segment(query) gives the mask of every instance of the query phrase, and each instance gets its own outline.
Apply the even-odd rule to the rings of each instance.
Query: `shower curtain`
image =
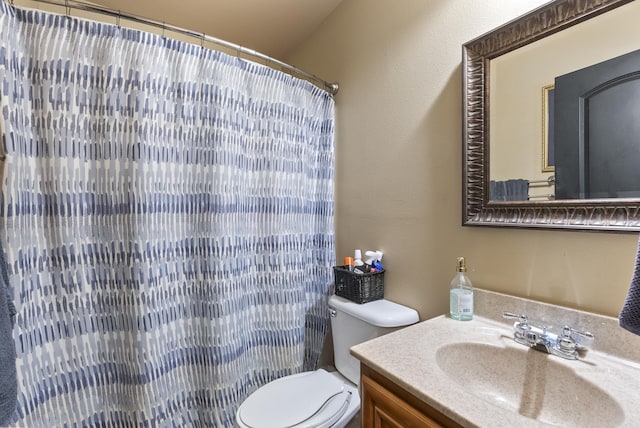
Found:
[[[334,102],[330,95],[307,82],[267,67],[201,47],[130,29],[37,11],[18,9],[2,1],[0,21],[0,123],[4,153],[0,238],[7,257],[11,289],[18,312],[14,334],[17,355],[18,403],[12,424],[31,427],[76,426],[231,426],[238,406],[254,389],[278,377],[316,367],[328,321],[327,299],[334,265],[333,198]]]

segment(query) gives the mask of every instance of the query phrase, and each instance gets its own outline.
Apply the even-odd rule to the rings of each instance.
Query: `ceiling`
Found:
[[[246,47],[280,60],[284,60],[288,54],[311,34],[335,8],[343,0],[153,0],[92,0],[92,3],[101,5],[107,8],[151,19],[205,34]]]

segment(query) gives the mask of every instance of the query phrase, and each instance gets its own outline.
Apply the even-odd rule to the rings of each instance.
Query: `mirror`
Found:
[[[640,8],[629,0],[586,0],[580,1],[556,0],[463,45],[463,226],[505,226],[630,231],[640,231],[640,198],[578,199],[551,200],[544,196],[554,195],[554,172],[548,156],[560,146],[553,133],[544,134],[545,128],[557,126],[552,120],[560,116],[548,102],[555,96],[552,84],[557,76],[639,48],[638,36],[631,36],[619,25],[622,41],[613,42],[605,37],[610,31],[601,29],[598,19],[613,19],[615,15],[630,17],[624,7]],[[522,182],[526,183],[525,193],[534,188],[543,194],[541,198],[525,196],[524,200],[513,201],[509,198],[489,197],[505,191],[522,191]],[[574,47],[570,54],[549,47],[552,42],[568,43],[576,38],[589,45],[588,49]],[[619,50],[611,52],[599,49],[613,45]],[[582,31],[596,32],[589,40]],[[570,57],[571,63],[561,61],[562,57]],[[629,41],[636,41],[635,48]]]

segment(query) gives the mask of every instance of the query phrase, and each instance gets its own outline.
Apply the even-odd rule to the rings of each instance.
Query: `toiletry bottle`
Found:
[[[366,251],[365,254],[366,258],[365,260],[365,264],[371,266],[375,261],[377,256],[377,252],[375,251]]]
[[[344,257],[343,264],[344,262],[344,267],[350,271],[353,271],[355,266],[354,260],[353,257]]]
[[[464,257],[458,257],[457,262],[457,271],[456,275],[451,282],[450,289],[450,317],[454,319],[464,321],[473,319],[473,289],[472,284],[466,274],[466,266]]]
[[[356,249],[354,252],[354,262],[356,267],[365,265],[364,264],[364,262],[362,260],[362,254],[360,249]]]

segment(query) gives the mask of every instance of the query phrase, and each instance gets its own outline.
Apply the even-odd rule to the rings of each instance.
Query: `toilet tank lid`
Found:
[[[346,313],[378,327],[397,327],[406,326],[418,322],[419,318],[417,311],[411,308],[384,299],[378,300],[363,304],[359,304],[348,300],[336,295],[332,295],[329,299],[329,305],[335,309]]]

